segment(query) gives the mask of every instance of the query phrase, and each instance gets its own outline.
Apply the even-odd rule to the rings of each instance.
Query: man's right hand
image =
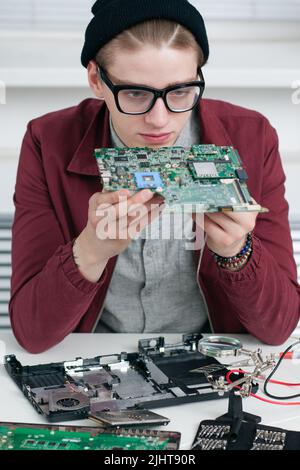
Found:
[[[82,275],[88,280],[92,282],[97,282],[101,276],[109,259],[114,256],[118,255],[126,249],[134,237],[156,218],[159,216],[163,208],[163,198],[148,190],[143,190],[132,195],[129,190],[122,190],[113,192],[95,193],[89,200],[88,218],[87,225],[75,241],[73,248],[73,253],[75,261]]]

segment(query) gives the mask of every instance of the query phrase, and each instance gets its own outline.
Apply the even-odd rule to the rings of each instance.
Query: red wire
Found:
[[[252,393],[250,393],[250,396],[254,397],[262,401],[272,404],[282,405],[289,406],[296,405],[300,405],[300,402],[281,402],[269,400]],[[232,369],[234,370],[230,370],[226,375],[226,378],[227,382],[232,383],[231,379],[230,381],[230,376],[234,373],[247,373],[246,371],[240,370]],[[286,382],[282,382],[273,380],[270,380],[270,383],[274,383],[288,386],[295,386],[300,385],[295,383],[291,384]],[[235,388],[241,389],[241,387],[237,386]]]
[[[268,381],[271,383],[273,383],[286,386],[300,386],[300,383],[292,383],[279,381],[271,379],[271,380]],[[243,370],[239,369],[232,369],[227,375],[226,377],[230,377],[231,373],[235,372],[238,373],[243,373],[247,374],[247,372]]]
[[[286,386],[300,386],[300,383],[291,383],[279,381],[271,379],[271,380],[268,381],[271,383],[273,383]]]

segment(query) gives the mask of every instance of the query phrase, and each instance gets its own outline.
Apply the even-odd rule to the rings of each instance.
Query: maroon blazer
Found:
[[[91,195],[101,190],[97,166],[93,154],[95,147],[106,147],[110,145],[108,109],[104,103],[95,99],[86,99],[77,106],[51,113],[30,122],[22,144],[14,197],[16,211],[13,226],[11,299],[9,307],[13,331],[20,344],[31,353],[39,353],[58,343],[71,332],[91,332],[98,318],[117,258],[110,259],[98,283],[91,283],[81,275],[72,258],[72,241],[84,228],[87,221],[88,201]],[[254,251],[248,264],[240,272],[231,272],[218,268],[206,245],[204,250],[198,277],[208,308],[214,332],[231,333],[248,332],[264,342],[271,344],[279,344],[285,341],[297,325],[299,318],[299,289],[288,221],[288,205],[284,197],[285,178],[278,149],[277,133],[262,114],[221,101],[203,99],[198,107],[201,130],[201,143],[233,146],[238,150],[249,177],[248,186],[251,194],[258,203],[269,209],[269,213],[259,214],[254,232]],[[188,325],[189,305],[184,314]],[[195,262],[199,260],[199,249],[195,254]]]

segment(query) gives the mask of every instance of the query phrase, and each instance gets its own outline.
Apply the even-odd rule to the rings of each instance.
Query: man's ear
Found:
[[[96,62],[93,60],[88,63],[87,69],[89,86],[92,90],[97,98],[102,99],[104,98],[103,88],[103,84],[101,79],[100,79],[98,71]]]

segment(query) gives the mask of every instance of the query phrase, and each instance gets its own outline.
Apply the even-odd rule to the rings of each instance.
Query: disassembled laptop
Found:
[[[150,409],[190,402],[215,399],[220,397],[218,392],[207,378],[207,373],[216,380],[229,371],[215,359],[210,358],[198,351],[199,334],[183,335],[181,343],[168,345],[163,337],[143,339],[138,342],[138,352],[107,355],[86,359],[78,358],[74,360],[33,366],[23,366],[14,355],[5,356],[5,367],[8,373],[17,384],[38,412],[46,417],[51,422],[79,419],[89,417],[112,426],[146,424],[167,424],[169,419],[149,411]]]

